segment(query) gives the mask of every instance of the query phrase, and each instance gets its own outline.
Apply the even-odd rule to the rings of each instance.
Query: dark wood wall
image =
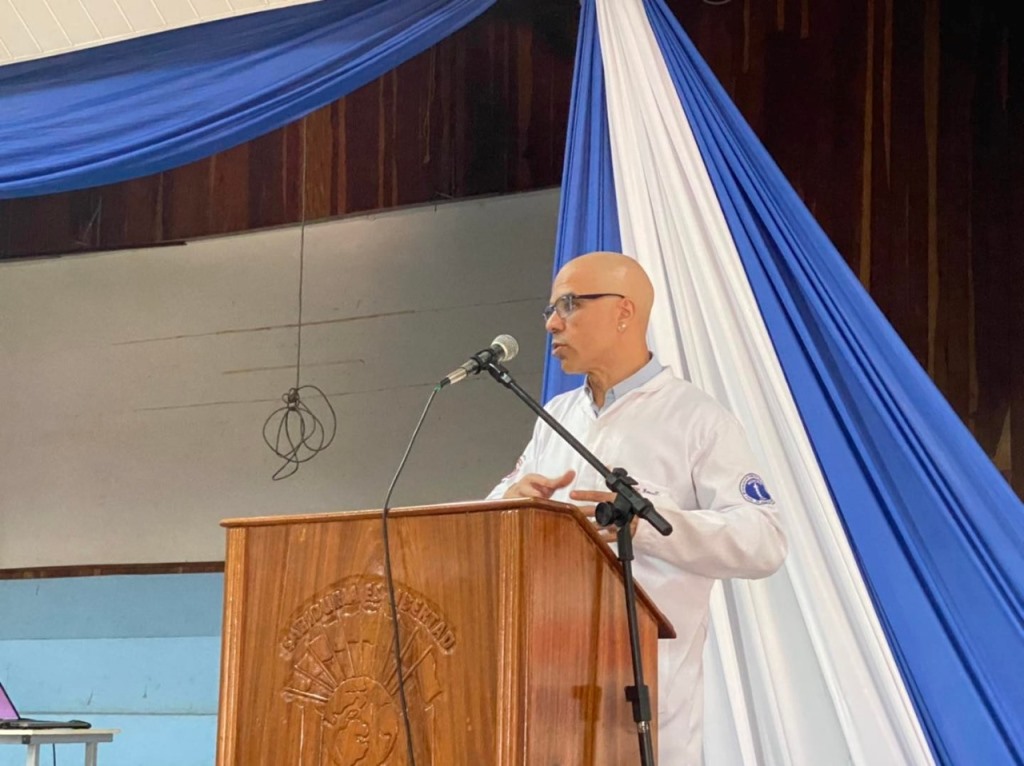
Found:
[[[358,91],[280,130],[190,165],[129,182],[63,194],[0,203],[0,257],[132,246],[294,223],[304,217],[309,220],[422,202],[559,185],[571,86],[578,6],[577,2],[521,1],[504,2],[472,25]],[[306,196],[301,195],[304,171]]]
[[[669,0],[669,4],[751,124],[894,326],[1019,493],[1024,494],[1024,446],[1013,455],[1011,444],[1024,445],[1024,266],[1013,225],[1024,218],[1024,150],[1022,27],[1000,0],[735,0],[715,4],[694,0]],[[466,29],[350,96],[257,140],[184,167],[131,182],[47,197],[0,202],[0,257],[144,245],[436,200],[540,188],[560,183],[579,0],[500,0],[497,6]]]

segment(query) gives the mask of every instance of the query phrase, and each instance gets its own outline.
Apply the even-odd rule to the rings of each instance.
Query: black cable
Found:
[[[307,146],[307,122],[303,117],[302,126],[302,163],[301,174],[298,303],[295,385],[281,396],[285,404],[270,414],[263,425],[263,437],[266,445],[285,462],[271,475],[274,482],[289,477],[297,472],[301,464],[311,459],[330,445],[334,439],[337,423],[336,414],[326,395],[317,386],[301,384],[305,236],[306,224],[306,188],[308,159]],[[326,425],[301,398],[304,391],[313,391],[322,398],[330,415],[330,424]],[[280,419],[275,429],[271,422],[279,415]]]
[[[318,387],[308,384],[290,390],[282,395],[284,405],[271,413],[265,421],[263,428],[263,438],[268,447],[284,462],[272,476],[275,481],[292,476],[301,464],[311,459],[329,446],[335,438],[337,427],[337,417],[327,395]],[[321,419],[302,398],[302,391],[313,392],[323,400],[330,417],[329,421]],[[280,420],[273,429],[273,421],[279,415]]]
[[[300,387],[300,378],[302,351],[303,290],[304,278],[304,256],[306,221],[306,180],[308,159],[307,148],[307,119],[305,116],[302,121],[302,161],[300,207],[300,242],[299,253],[300,257],[299,272],[297,339],[296,381],[295,385],[296,389]]]
[[[392,574],[388,528],[388,521],[391,497],[410,454],[415,441],[436,395],[442,389],[439,384],[433,388],[414,430],[396,473],[387,492],[382,509],[382,530],[384,549],[384,565],[386,585],[393,627],[393,648],[395,656],[400,704],[405,730],[409,766],[415,766],[415,756],[402,668],[402,656],[399,629],[399,618]]]

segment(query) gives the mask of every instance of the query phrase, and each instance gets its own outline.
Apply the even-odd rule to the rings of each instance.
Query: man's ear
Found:
[[[632,320],[636,315],[636,305],[630,298],[622,298],[619,302],[618,318],[620,322]]]

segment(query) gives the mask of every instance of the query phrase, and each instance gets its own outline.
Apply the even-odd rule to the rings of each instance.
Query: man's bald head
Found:
[[[552,350],[566,372],[589,374],[592,386],[597,379],[607,379],[612,384],[622,379],[622,373],[635,371],[647,361],[649,354],[646,343],[646,333],[654,298],[653,287],[643,268],[633,259],[621,254],[608,252],[594,252],[572,259],[557,274],[552,286],[551,302],[557,309],[559,300],[568,295],[576,296],[571,313],[565,316],[556,312],[548,319],[546,327],[552,336]]]
[[[618,293],[631,300],[635,306],[636,315],[645,333],[653,304],[654,296],[653,287],[645,271],[636,260],[620,253],[599,251],[582,255],[569,261],[559,272],[555,279],[552,291],[556,298],[559,293],[558,285],[571,282],[575,285],[592,285],[594,289],[574,289],[577,294],[594,293]]]

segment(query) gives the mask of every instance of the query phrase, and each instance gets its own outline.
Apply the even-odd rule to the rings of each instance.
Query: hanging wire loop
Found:
[[[274,481],[286,478],[294,474],[301,464],[311,459],[329,446],[335,438],[337,426],[336,414],[326,394],[316,386],[306,385],[290,388],[282,397],[284,404],[268,416],[263,426],[263,437],[266,444],[285,463],[271,476]],[[327,420],[322,419],[302,397],[304,392],[310,397],[313,404]]]

